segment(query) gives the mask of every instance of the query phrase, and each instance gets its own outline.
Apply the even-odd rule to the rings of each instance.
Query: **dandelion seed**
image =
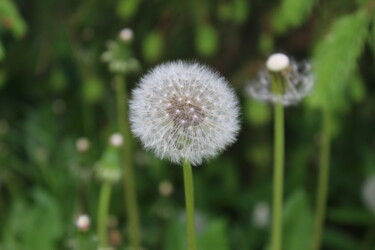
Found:
[[[258,79],[247,86],[247,93],[254,98],[262,101],[266,101],[276,103],[281,103],[285,106],[298,103],[302,99],[311,92],[312,87],[314,83],[313,74],[312,76],[310,64],[305,62],[297,63],[296,61],[289,59],[286,55],[279,53],[270,56],[266,64],[267,69],[259,72]],[[274,93],[272,81],[276,77],[281,81],[282,87],[280,93]]]
[[[163,64],[156,67],[143,77],[134,92],[130,104],[130,116],[132,131],[141,141],[146,149],[151,149],[161,158],[166,158],[179,165],[184,159],[197,166],[204,160],[215,156],[228,145],[234,142],[239,129],[239,123],[238,118],[239,114],[238,101],[235,95],[228,85],[225,79],[207,67],[196,63],[189,63],[180,61]],[[155,107],[154,113],[148,110],[147,106]],[[215,107],[214,102],[220,105]],[[151,97],[150,93],[155,93]]]

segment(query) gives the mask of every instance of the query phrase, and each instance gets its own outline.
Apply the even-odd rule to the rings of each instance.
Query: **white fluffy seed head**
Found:
[[[275,53],[268,57],[266,64],[267,69],[273,72],[279,72],[284,70],[289,66],[290,62],[289,57],[282,53]]]
[[[255,227],[259,229],[264,229],[268,227],[269,226],[270,218],[270,211],[269,204],[266,202],[259,202],[255,204],[255,205],[252,216],[252,220]]]
[[[83,153],[89,150],[90,146],[90,142],[88,138],[82,137],[80,138],[76,141],[76,147],[77,151]]]
[[[111,135],[109,139],[110,145],[111,145],[115,147],[119,147],[123,145],[123,137],[121,133],[115,133]]]
[[[120,31],[119,36],[122,41],[127,42],[131,41],[133,38],[133,30],[129,28],[125,28]]]
[[[166,158],[179,165],[184,159],[195,165],[198,165],[204,160],[215,156],[227,146],[235,141],[239,128],[238,118],[239,114],[238,101],[234,93],[229,87],[225,79],[208,67],[195,63],[176,61],[157,66],[142,78],[137,88],[133,92],[132,100],[130,102],[130,116],[132,131],[141,141],[146,149],[152,150],[161,158]]]
[[[85,214],[83,214],[78,216],[75,222],[77,229],[81,231],[88,231],[90,229],[91,221],[89,216]]]
[[[363,186],[362,189],[362,198],[366,207],[368,208],[368,210],[375,214],[375,175],[373,175],[365,181]]]

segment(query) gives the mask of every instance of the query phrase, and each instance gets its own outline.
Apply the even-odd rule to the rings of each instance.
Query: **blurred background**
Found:
[[[375,35],[374,0],[309,1],[290,0],[222,0],[218,1],[136,0],[83,1],[31,0],[0,0],[0,250],[96,249],[96,217],[100,183],[93,171],[108,147],[108,137],[117,131],[114,77],[103,53],[113,48],[113,43],[121,45],[115,56],[137,59],[140,67],[138,71],[125,74],[129,94],[139,78],[153,66],[169,60],[184,59],[195,60],[214,67],[227,78],[240,98],[242,129],[237,142],[217,158],[193,169],[195,182],[198,244],[204,250],[251,249],[266,249],[269,242],[273,136],[272,105],[249,98],[246,94],[246,85],[253,81],[270,53],[282,52],[299,61],[308,61],[319,70],[315,74],[317,81],[315,93],[300,104],[286,108],[286,157],[284,231],[284,250],[308,249],[312,229],[321,125],[319,97],[328,92],[333,111],[332,152],[327,217],[322,249],[375,249],[375,192],[363,192],[364,185],[375,173]],[[181,167],[159,159],[142,149],[136,139],[134,152],[137,198],[139,205],[144,249],[183,250],[186,246],[184,218],[184,197]],[[114,249],[128,249],[122,184],[114,185],[110,208],[109,239]],[[88,214],[92,223],[86,231],[76,227],[76,219],[80,214]],[[118,33],[124,28],[133,29],[133,41],[123,45]],[[319,79],[330,80],[319,84]]]

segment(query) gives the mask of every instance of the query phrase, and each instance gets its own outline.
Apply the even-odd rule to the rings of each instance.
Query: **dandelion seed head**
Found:
[[[278,60],[272,60],[272,55],[266,63],[267,70],[262,70],[260,71],[256,80],[247,85],[246,90],[248,95],[256,99],[273,103],[280,103],[286,106],[298,103],[311,92],[314,82],[314,78],[312,73],[310,64],[306,62],[297,62],[286,57],[287,58],[282,59],[280,54]],[[279,78],[283,85],[281,93],[274,93],[272,86],[272,81],[275,76]],[[273,65],[274,61],[280,61],[280,67],[276,67],[277,62]],[[286,67],[281,67],[286,65]]]
[[[185,159],[194,165],[198,165],[204,160],[215,156],[227,146],[235,141],[239,128],[238,118],[239,114],[238,101],[234,93],[229,87],[225,79],[207,67],[196,63],[178,61],[159,65],[143,77],[134,91],[130,105],[130,117],[133,134],[140,139],[146,149],[152,150],[161,158],[165,158],[179,164]]]

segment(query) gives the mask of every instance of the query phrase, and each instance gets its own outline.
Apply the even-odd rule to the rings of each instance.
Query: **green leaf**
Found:
[[[146,36],[143,42],[143,46],[142,50],[144,58],[149,62],[154,62],[159,59],[162,54],[164,45],[163,37],[161,33],[157,31],[153,31]]]
[[[241,24],[245,22],[248,16],[249,9],[249,2],[251,1],[245,0],[235,0],[233,3],[233,18],[236,23]]]
[[[2,17],[3,24],[6,28],[10,29],[15,37],[18,38],[22,37],[25,33],[26,31],[26,24],[19,13],[17,8],[13,1],[7,0],[3,0],[1,1],[0,2],[0,17]]]
[[[264,103],[251,99],[247,98],[245,105],[245,116],[248,121],[254,125],[261,126],[262,126],[270,122],[271,117],[271,113],[270,106],[265,103]]]
[[[328,249],[333,249],[350,250],[357,249],[360,244],[360,243],[351,238],[350,235],[344,233],[338,230],[334,229],[330,229],[326,228],[325,233],[323,237],[323,241],[326,245],[331,247]]]
[[[326,37],[317,45],[314,57],[314,66],[316,77],[316,82],[314,91],[310,98],[308,98],[309,104],[314,107],[321,107],[329,104],[334,109],[337,105],[336,100],[339,100],[338,96],[343,96],[348,80],[353,73],[356,67],[356,63],[363,49],[368,31],[368,13],[360,11],[340,18],[335,21]]]
[[[217,52],[218,46],[218,36],[216,31],[214,27],[209,24],[201,24],[197,26],[197,30],[195,42],[196,48],[199,54],[203,56],[210,56]]]
[[[307,196],[305,192],[301,190],[296,190],[286,202],[283,215],[283,230],[284,234],[283,239],[283,249],[294,250],[309,249],[310,245],[311,234],[312,226],[312,215],[309,204]]]
[[[226,225],[225,221],[218,219],[212,221],[208,224],[206,229],[204,233],[199,237],[198,244],[198,249],[205,250],[228,250],[230,249],[230,245],[228,239],[228,233],[226,229]]]
[[[314,5],[315,0],[307,0],[303,1],[297,0],[283,0],[283,1],[280,7],[277,11],[273,19],[273,27],[277,33],[284,33],[287,29],[297,27],[301,25],[306,19],[309,15]]]
[[[139,7],[140,1],[141,0],[122,0],[118,2],[118,9],[117,7],[119,17],[126,19],[131,19],[136,13]]]
[[[163,249],[168,250],[186,250],[186,244],[187,246],[186,239],[186,233],[185,224],[180,219],[176,218],[175,219],[171,221],[168,227],[166,235],[166,239],[165,244]]]
[[[92,76],[88,78],[84,84],[84,98],[87,102],[92,103],[98,102],[103,96],[104,90],[104,88],[103,84],[100,80],[100,79],[94,76]]]
[[[329,209],[327,212],[327,216],[329,220],[338,223],[352,225],[367,226],[372,224],[374,219],[374,215],[369,212],[362,210],[364,209],[352,208],[335,208],[333,209]]]

